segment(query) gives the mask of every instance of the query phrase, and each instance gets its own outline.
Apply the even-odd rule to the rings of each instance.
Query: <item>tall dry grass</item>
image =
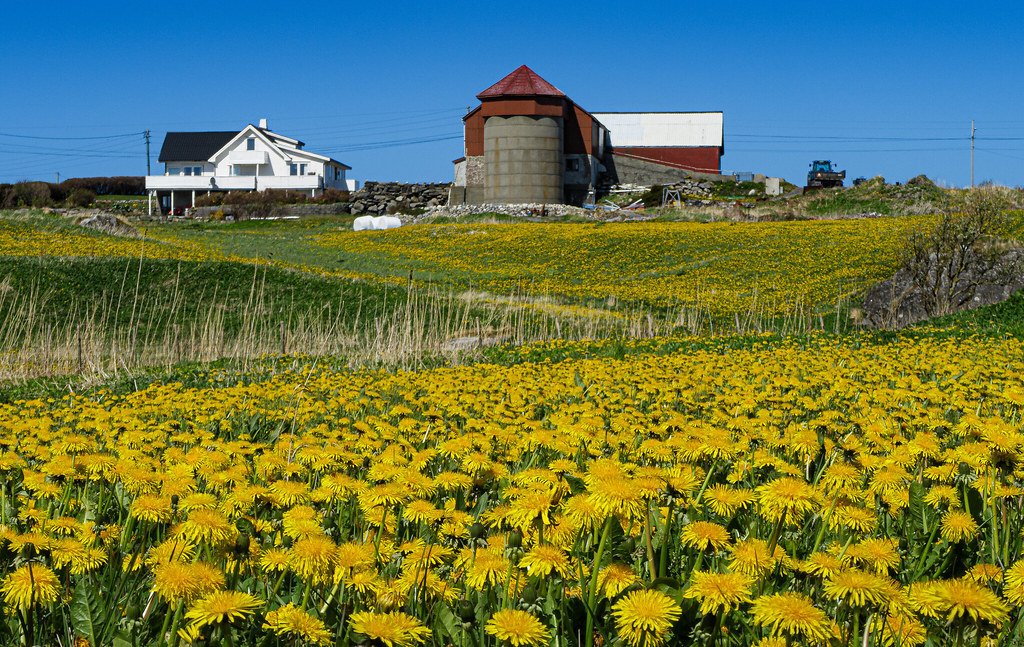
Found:
[[[360,292],[312,307],[270,300],[256,269],[245,303],[229,302],[215,290],[203,295],[187,294],[177,284],[152,296],[128,269],[119,289],[94,300],[73,303],[60,317],[43,316],[40,305],[47,297],[43,284],[19,292],[0,288],[0,310],[10,314],[0,322],[0,381],[64,375],[91,376],[97,380],[146,367],[167,367],[186,362],[210,362],[223,359],[240,360],[243,366],[265,356],[293,354],[342,358],[348,365],[414,368],[439,358],[456,363],[478,358],[482,347],[495,344],[518,344],[555,339],[645,338],[675,334],[748,334],[769,332],[800,334],[815,330],[845,330],[847,302],[837,304],[834,316],[827,318],[803,300],[784,304],[754,299],[748,309],[729,318],[713,317],[710,304],[694,303],[659,309],[613,305],[602,307],[569,306],[547,295],[505,296],[410,283],[404,291],[385,292],[383,303],[364,303]]]

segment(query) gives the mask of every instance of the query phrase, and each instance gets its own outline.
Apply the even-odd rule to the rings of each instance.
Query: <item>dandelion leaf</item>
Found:
[[[77,583],[73,595],[70,608],[71,622],[74,632],[87,640],[91,646],[104,644],[100,630],[102,622],[102,614],[99,603],[95,596],[95,590],[87,581],[83,580]]]

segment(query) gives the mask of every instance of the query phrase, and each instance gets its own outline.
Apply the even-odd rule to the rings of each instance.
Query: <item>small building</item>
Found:
[[[346,180],[346,173],[351,167],[329,157],[304,150],[304,142],[268,130],[267,120],[260,120],[258,127],[251,124],[239,131],[193,132],[167,132],[158,159],[164,166],[163,175],[146,176],[146,188],[151,204],[154,197],[164,213],[179,213],[184,209],[194,206],[197,195],[228,191],[260,191],[271,189],[292,191],[315,197],[326,189],[353,190],[353,184]]]
[[[622,182],[642,183],[647,176],[661,183],[664,176],[681,178],[698,174],[719,174],[723,145],[722,112],[696,113],[591,113],[571,100],[566,94],[524,65],[477,95],[481,104],[464,116],[464,157],[455,160],[455,180],[449,203],[559,203],[580,204],[593,199],[602,187]]]

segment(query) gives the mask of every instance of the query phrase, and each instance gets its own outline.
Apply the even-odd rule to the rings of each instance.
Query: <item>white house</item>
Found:
[[[325,189],[355,190],[355,183],[346,180],[345,174],[350,167],[329,157],[303,150],[303,142],[270,131],[264,118],[257,127],[251,124],[239,131],[195,132],[167,132],[158,160],[164,167],[164,174],[145,177],[151,212],[154,197],[163,212],[175,213],[195,205],[196,196],[221,191],[258,191],[273,189],[293,191],[316,197]]]

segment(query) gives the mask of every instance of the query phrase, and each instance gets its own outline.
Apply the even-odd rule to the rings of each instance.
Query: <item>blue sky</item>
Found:
[[[818,3],[713,2],[581,2],[428,3],[252,2],[9,3],[0,53],[0,182],[61,177],[146,173],[142,129],[153,131],[153,165],[167,130],[232,130],[265,116],[274,130],[304,140],[310,150],[328,153],[353,167],[351,176],[361,180],[450,181],[452,160],[462,154],[460,117],[479,92],[524,62],[590,111],[724,111],[726,144],[723,169],[778,174],[799,184],[811,159],[832,158],[853,177],[880,175],[900,182],[921,172],[948,185],[968,184],[970,119],[977,122],[976,180],[1024,185],[1024,72],[1021,65],[1024,7],[1021,3],[888,2]]]

